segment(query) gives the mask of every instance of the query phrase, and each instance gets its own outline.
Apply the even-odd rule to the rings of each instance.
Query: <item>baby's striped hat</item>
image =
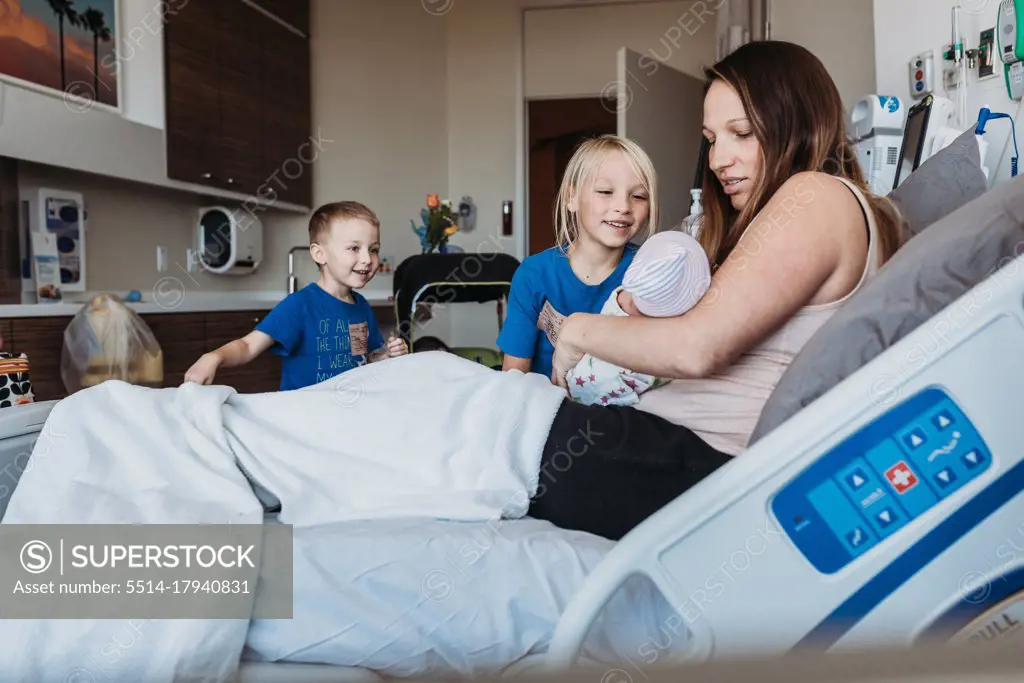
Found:
[[[646,240],[636,253],[624,276],[622,287],[630,293],[638,310],[646,316],[657,317],[671,317],[681,315],[697,304],[708,290],[711,280],[709,260],[704,250],[692,236],[679,230],[670,230],[655,234]]]

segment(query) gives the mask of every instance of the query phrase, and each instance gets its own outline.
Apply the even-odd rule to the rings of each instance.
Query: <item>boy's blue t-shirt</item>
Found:
[[[370,353],[381,348],[384,341],[371,306],[358,292],[353,292],[354,304],[341,301],[324,290],[314,282],[291,294],[279,303],[255,328],[271,336],[275,342],[271,348],[272,352],[283,357],[280,390],[285,391],[310,386],[367,363]]]
[[[638,247],[628,242],[619,266],[602,283],[591,285],[582,282],[572,270],[567,256],[557,245],[524,259],[514,274],[508,304],[507,316],[497,340],[497,345],[505,354],[532,359],[531,371],[550,377],[552,372],[552,358],[558,330],[565,318],[576,312],[599,313],[611,293],[620,285]]]

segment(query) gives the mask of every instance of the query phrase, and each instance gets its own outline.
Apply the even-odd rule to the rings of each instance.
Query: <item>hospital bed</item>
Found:
[[[476,673],[494,667],[508,676],[581,664],[617,662],[630,681],[641,679],[645,667],[721,658],[913,644],[930,639],[959,643],[1002,638],[1024,632],[1024,457],[1018,396],[1024,377],[1024,255],[1007,240],[999,270],[980,277],[862,367],[762,437],[748,451],[662,510],[616,544],[532,519],[476,525],[417,519],[329,525],[295,533],[295,620],[251,622],[240,681],[354,680]],[[52,404],[39,404],[0,411],[0,515]],[[975,223],[951,226],[969,235]],[[952,279],[969,280],[952,267]],[[1016,215],[1024,226],[1024,207]]]
[[[453,675],[472,676],[496,669],[513,672],[539,662],[561,614],[588,575],[614,546],[611,541],[583,532],[560,529],[543,520],[493,520],[480,524],[416,518],[341,522],[292,530],[292,619],[254,619],[250,621],[239,681],[375,681],[387,678]],[[650,582],[636,581],[618,596],[591,638],[585,659],[611,660],[629,652],[623,646],[648,639],[672,611]],[[16,482],[31,464],[30,456],[37,439],[45,445],[44,421],[58,402],[42,402],[0,412],[0,517],[4,514]],[[116,672],[101,661],[85,665],[96,681]],[[123,641],[133,641],[129,626],[106,629]],[[263,523],[277,524],[277,514],[267,511]]]

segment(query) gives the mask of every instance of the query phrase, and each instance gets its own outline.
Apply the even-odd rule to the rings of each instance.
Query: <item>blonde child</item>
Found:
[[[638,145],[618,136],[604,135],[582,142],[568,163],[556,200],[555,213],[557,245],[524,259],[513,277],[506,318],[496,343],[504,354],[503,370],[533,371],[550,378],[552,371],[552,356],[561,323],[575,312],[598,313],[620,283],[638,248],[629,241],[639,234],[647,236],[657,224],[656,175],[650,159]]]
[[[624,276],[622,285],[610,295],[601,312],[605,315],[663,317],[681,316],[695,306],[710,288],[711,277],[709,260],[701,245],[689,234],[676,230],[654,234],[639,249]],[[636,405],[645,391],[665,383],[662,379],[620,367],[586,354],[574,368],[567,373],[566,384],[572,400],[587,405]]]
[[[372,210],[359,202],[345,201],[324,205],[316,210],[309,221],[310,254],[320,270],[320,278],[286,297],[247,335],[203,355],[186,373],[184,381],[210,385],[219,367],[234,367],[251,361],[268,349],[284,358],[280,390],[292,390],[319,383],[360,365],[408,353],[403,340],[393,337],[385,343],[371,307],[365,298],[356,291],[369,283],[379,268],[379,220]]]

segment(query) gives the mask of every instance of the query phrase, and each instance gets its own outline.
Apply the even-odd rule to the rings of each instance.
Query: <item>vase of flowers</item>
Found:
[[[459,214],[453,209],[451,200],[440,200],[436,192],[426,195],[426,207],[420,211],[421,226],[417,226],[414,221],[410,219],[413,231],[419,238],[424,254],[431,253],[436,250],[446,254],[448,239],[458,231],[458,222]]]

